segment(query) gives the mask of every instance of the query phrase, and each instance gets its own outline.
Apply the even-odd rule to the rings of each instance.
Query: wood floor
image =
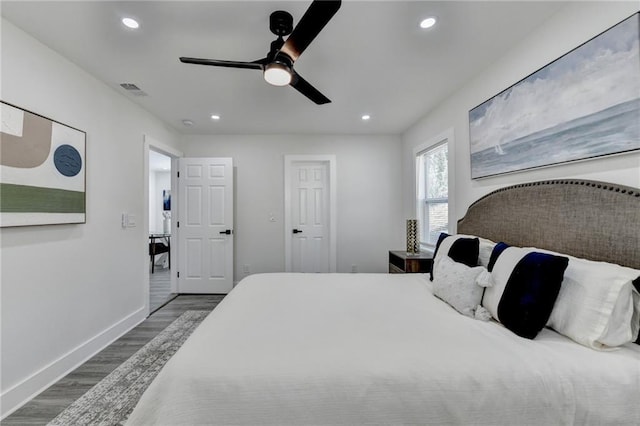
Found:
[[[154,273],[150,272],[149,276],[150,286],[149,285],[150,293],[150,312],[153,312],[169,300],[176,296],[171,291],[171,282],[170,269],[156,265]]]
[[[44,425],[53,419],[69,405],[96,384],[148,342],[183,313],[188,310],[213,310],[218,303],[223,299],[225,295],[180,295],[154,313],[142,323],[46,390],[1,422],[2,425]]]

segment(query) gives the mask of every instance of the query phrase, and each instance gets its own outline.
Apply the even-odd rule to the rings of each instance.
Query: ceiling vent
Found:
[[[132,83],[121,83],[120,86],[126,90],[131,94],[134,96],[148,96],[148,94],[140,89],[138,86]]]

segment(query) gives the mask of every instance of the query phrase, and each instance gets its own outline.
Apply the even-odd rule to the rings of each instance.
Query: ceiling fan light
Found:
[[[276,62],[269,64],[265,67],[264,76],[265,81],[272,85],[277,86],[285,86],[291,83],[292,76],[290,68],[283,64]]]

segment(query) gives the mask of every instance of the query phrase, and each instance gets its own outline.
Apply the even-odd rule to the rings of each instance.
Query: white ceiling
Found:
[[[178,62],[179,56],[249,61],[264,57],[274,36],[268,29],[270,12],[281,9],[290,12],[296,24],[307,8],[310,1],[24,1],[2,1],[3,16],[182,133],[189,134],[305,134],[314,133],[345,134],[372,133],[397,134],[402,132],[463,84],[514,46],[565,4],[560,2],[406,1],[343,1],[342,7],[295,64],[296,71],[331,100],[331,104],[317,106],[291,87],[276,87],[266,84],[259,71],[189,65]],[[419,30],[417,23],[426,16],[438,16],[438,25],[430,30]],[[133,96],[118,85],[125,82],[135,84],[149,95],[144,97]],[[136,31],[125,28],[120,21],[123,16],[133,16],[142,26]],[[188,128],[181,123],[184,118],[196,123]],[[372,119],[365,122],[359,118],[366,112]],[[222,117],[217,122],[208,118],[215,113]]]

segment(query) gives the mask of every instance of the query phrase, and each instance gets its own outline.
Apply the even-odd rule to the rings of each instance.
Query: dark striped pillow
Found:
[[[534,338],[547,323],[560,289],[564,273],[569,261],[569,258],[515,247],[508,247],[498,244],[493,251],[499,251],[492,265],[492,274],[493,286],[486,289],[482,304],[492,315],[496,319],[517,335],[530,339]]]
[[[439,250],[443,242],[447,239],[450,241],[450,246],[447,244],[448,249],[446,253],[440,253],[440,255],[448,256],[456,262],[458,262],[470,267],[474,267],[478,265],[479,250],[480,242],[478,238],[469,238],[457,236],[452,236],[446,233],[441,233],[438,239],[434,253],[434,265],[437,260]],[[431,268],[430,280],[433,281],[433,268]]]

